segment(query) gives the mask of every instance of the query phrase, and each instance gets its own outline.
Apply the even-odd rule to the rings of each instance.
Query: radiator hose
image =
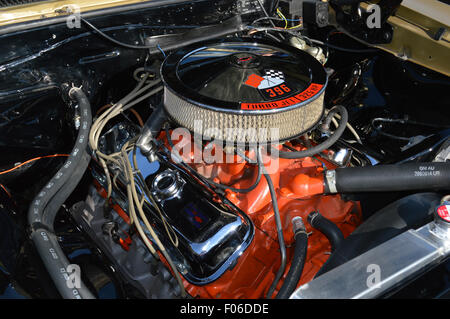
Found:
[[[371,166],[338,168],[334,170],[328,170],[325,174],[325,193],[345,193],[368,192],[402,191],[415,190],[445,190],[450,189],[450,163],[446,162],[434,162],[426,163],[423,162],[419,163],[413,163]]]
[[[280,289],[275,299],[285,299],[289,298],[297,286],[300,279],[305,264],[308,242],[308,238],[305,227],[301,218],[302,217],[294,217],[292,221],[294,234],[295,242],[294,254],[291,266],[281,288]]]

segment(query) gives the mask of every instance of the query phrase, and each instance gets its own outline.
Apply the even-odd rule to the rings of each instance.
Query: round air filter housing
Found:
[[[292,47],[259,40],[244,40],[236,39],[187,47],[171,54],[164,61],[161,70],[164,86],[164,106],[170,117],[180,125],[207,138],[241,144],[248,144],[284,141],[300,135],[314,127],[323,115],[323,100],[327,79],[326,73],[323,67],[317,60],[307,53]]]

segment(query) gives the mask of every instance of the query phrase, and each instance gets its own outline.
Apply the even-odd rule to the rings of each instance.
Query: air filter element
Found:
[[[319,62],[307,53],[291,47],[258,40],[248,42],[237,39],[188,47],[169,55],[164,62],[161,69],[164,86],[164,106],[170,117],[180,125],[209,139],[245,144],[284,141],[297,136],[309,130],[321,119],[323,112],[323,99],[327,78],[325,70]]]

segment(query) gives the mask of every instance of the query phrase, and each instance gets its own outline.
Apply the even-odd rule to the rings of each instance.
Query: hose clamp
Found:
[[[338,192],[336,186],[336,171],[334,170],[329,170],[325,172],[325,177],[329,192],[332,193],[336,193]]]
[[[293,230],[294,234],[296,234],[302,232],[306,234],[307,235],[305,226],[303,221],[301,217],[297,216],[296,216],[292,219],[291,223],[292,221]]]
[[[72,82],[72,85],[70,89],[69,88],[68,96],[73,99],[75,98],[71,95],[73,95],[75,91],[80,90],[82,90],[82,85],[79,86],[81,87],[76,87]]]

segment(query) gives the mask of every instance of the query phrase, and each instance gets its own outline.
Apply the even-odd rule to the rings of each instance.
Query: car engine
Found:
[[[448,55],[447,30],[435,35],[432,46],[423,57],[405,35],[409,29],[396,20],[407,17],[409,1],[374,1],[381,14],[379,27],[370,28],[368,1],[215,1],[203,0],[190,3],[176,2],[131,4],[127,7],[74,11],[72,7],[62,7],[53,20],[43,19],[36,26],[25,22],[0,27],[0,41],[5,49],[0,56],[0,147],[5,155],[0,161],[0,207],[4,248],[0,260],[3,286],[32,298],[185,298],[204,299],[434,297],[450,293],[448,265],[450,234],[450,118],[448,64],[440,56]],[[383,289],[375,290],[365,281],[371,266],[383,265]],[[421,279],[423,275],[434,276],[434,286]],[[73,281],[74,268],[82,276]],[[78,21],[78,27],[67,27]]]

